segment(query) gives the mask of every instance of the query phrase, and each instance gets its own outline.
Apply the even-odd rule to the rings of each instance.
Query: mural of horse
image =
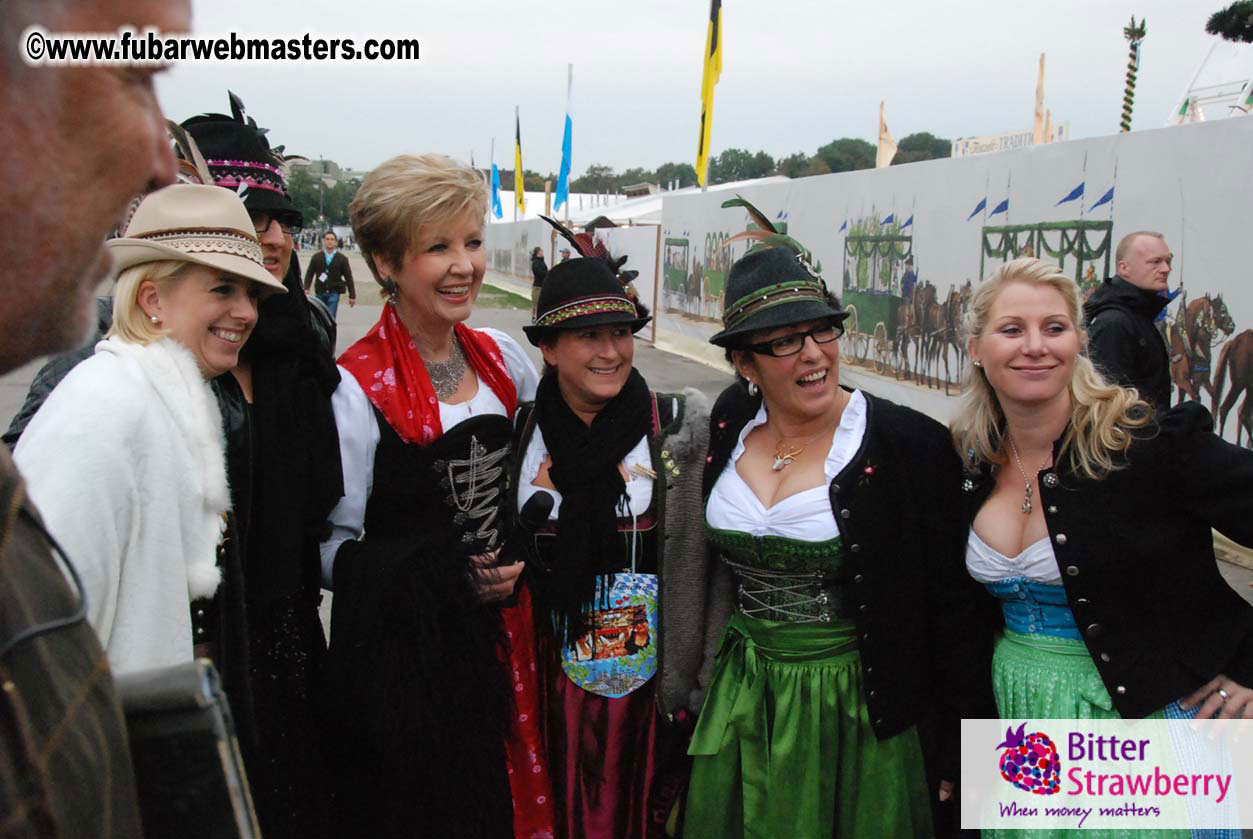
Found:
[[[1253,330],[1245,330],[1225,345],[1219,356],[1212,394],[1211,411],[1218,421],[1218,434],[1223,433],[1228,415],[1240,396],[1244,397],[1237,415],[1236,445],[1241,445],[1243,433],[1248,432],[1250,445],[1253,446]],[[1232,388],[1224,399],[1223,394],[1225,383],[1229,377]]]
[[[968,280],[961,288],[952,286],[942,308],[941,324],[932,347],[933,352],[938,355],[943,355],[945,371],[944,378],[944,386],[945,396],[949,395],[949,386],[953,384],[949,362],[949,347],[955,351],[956,359],[956,371],[960,374],[964,366],[966,352],[962,342],[963,322],[973,294],[972,282]],[[936,365],[938,374],[938,359]]]
[[[1220,294],[1212,297],[1206,295],[1189,302],[1185,295],[1179,309],[1180,313],[1168,329],[1171,377],[1179,393],[1179,403],[1187,399],[1200,400],[1201,391],[1208,391],[1213,400],[1217,399],[1211,379],[1212,346],[1215,340],[1221,341],[1235,332],[1235,324]]]

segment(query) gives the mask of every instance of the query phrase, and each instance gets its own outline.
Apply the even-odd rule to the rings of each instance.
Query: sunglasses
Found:
[[[806,338],[812,338],[816,344],[829,343],[838,339],[844,332],[843,324],[833,323],[826,323],[804,332],[798,332],[779,337],[765,342],[747,345],[746,349],[755,353],[778,357],[785,357],[794,355],[800,352],[804,344]]]
[[[255,232],[259,236],[267,232],[273,222],[277,222],[284,233],[291,235],[299,233],[303,227],[302,219],[296,214],[281,212],[274,213],[249,211],[250,216],[254,225]]]

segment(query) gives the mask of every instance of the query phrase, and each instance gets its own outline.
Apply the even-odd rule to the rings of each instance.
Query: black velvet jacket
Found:
[[[966,534],[961,518],[960,493],[954,491],[962,471],[946,428],[923,414],[867,394],[867,430],[857,454],[829,485],[831,507],[841,533],[852,582],[866,702],[874,731],[881,740],[918,725],[931,778],[957,781],[959,719],[996,717],[991,688],[991,633],[986,631],[987,597],[965,572],[963,559]],[[762,402],[736,383],[721,394],[712,412],[710,454],[703,479],[705,499],[726,465],[744,427],[756,414]]]
[[[1245,546],[1253,545],[1253,451],[1238,448],[1213,434],[1211,415],[1198,403],[1189,401],[1160,415],[1152,427],[1142,430],[1123,460],[1124,466],[1098,481],[1075,475],[1058,456],[1060,441],[1053,445],[1056,468],[1040,473],[1040,499],[1069,604],[1092,658],[1120,716],[1141,718],[1188,694],[1220,672],[1246,686],[1253,685],[1253,609],[1223,579],[1217,570],[1211,527]],[[994,482],[987,466],[964,481],[967,527],[990,493]]]

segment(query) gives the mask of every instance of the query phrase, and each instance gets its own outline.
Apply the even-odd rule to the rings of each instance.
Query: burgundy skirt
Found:
[[[685,783],[689,772],[686,729],[663,721],[655,702],[656,677],[632,693],[620,698],[607,698],[588,692],[571,681],[558,666],[550,677],[550,688],[547,738],[553,785],[557,798],[557,818],[566,839],[660,839],[665,836],[665,823]]]

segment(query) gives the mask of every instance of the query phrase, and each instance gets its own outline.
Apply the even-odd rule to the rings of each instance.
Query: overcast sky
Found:
[[[399,152],[438,151],[485,165],[495,136],[497,164],[513,167],[514,105],[520,105],[525,168],[554,173],[559,166],[567,62],[574,63],[574,174],[596,162],[624,168],[694,160],[708,0],[625,0],[579,3],[545,0],[194,0],[194,29],[208,34],[342,36],[368,34],[419,38],[422,56],[417,62],[323,62],[277,65],[185,65],[169,71],[158,84],[166,114],[179,121],[198,112],[228,110],[226,88],[239,94],[253,117],[290,151],[366,169]],[[1230,0],[1133,0],[1055,0],[1030,4],[987,0],[833,3],[828,0],[724,0],[724,68],[717,92],[711,147],[763,149],[777,158],[846,136],[875,140],[879,100],[886,100],[888,126],[897,139],[920,130],[948,138],[1031,128],[1038,55],[1047,53],[1045,98],[1054,122],[1069,122],[1073,139],[1117,132],[1128,48],[1121,34],[1133,11],[1149,23],[1136,93],[1134,128],[1160,128],[1215,39],[1203,32],[1207,17]]]

